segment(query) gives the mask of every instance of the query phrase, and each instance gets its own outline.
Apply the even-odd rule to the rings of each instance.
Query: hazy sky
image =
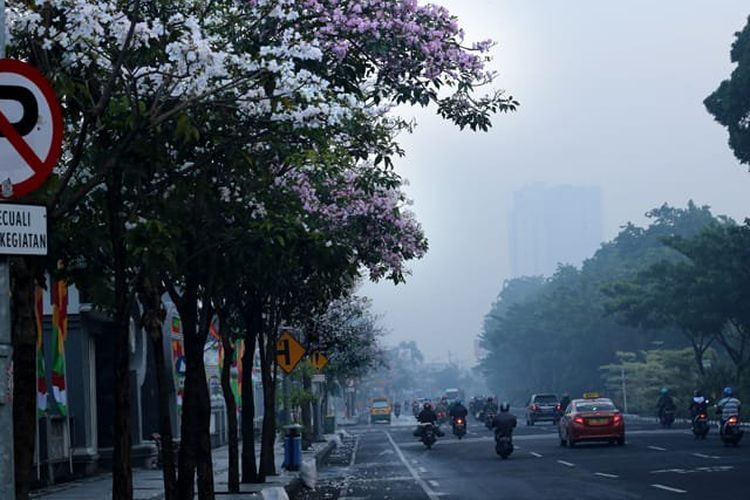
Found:
[[[603,196],[605,238],[610,239],[626,221],[643,222],[643,212],[665,202],[683,206],[689,198],[740,220],[750,214],[750,175],[730,153],[726,132],[706,112],[701,101],[733,70],[728,56],[734,33],[745,25],[750,9],[748,0],[438,0],[458,16],[469,40],[491,38],[499,42],[493,64],[500,74],[497,84],[522,101],[518,113],[498,116],[490,133],[461,132],[424,110],[407,110],[420,123],[414,135],[402,137],[408,155],[396,167],[410,182],[407,191],[431,243],[427,257],[411,265],[413,274],[405,285],[366,284],[361,292],[374,298],[375,310],[384,314],[390,343],[413,338],[429,359],[457,358],[473,364],[473,340],[480,331],[483,317],[510,272],[506,221],[514,190],[534,182],[600,185]]]

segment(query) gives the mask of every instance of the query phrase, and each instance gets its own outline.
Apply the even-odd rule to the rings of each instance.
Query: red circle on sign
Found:
[[[33,150],[26,145],[30,153],[22,150],[25,143],[19,145],[18,141],[23,141],[12,126],[8,129],[9,121],[0,112],[0,120],[5,122],[2,126],[5,137],[34,171],[34,175],[23,181],[13,185],[13,198],[21,197],[39,188],[49,176],[60,157],[62,150],[63,128],[62,112],[54,90],[43,74],[30,64],[15,59],[0,59],[0,73],[13,73],[23,76],[35,84],[42,94],[50,110],[51,115],[52,135],[50,149],[45,159],[38,158]],[[15,139],[8,138],[11,135],[16,135]],[[33,155],[33,160],[29,155]]]

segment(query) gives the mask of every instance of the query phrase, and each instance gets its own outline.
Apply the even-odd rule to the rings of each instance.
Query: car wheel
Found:
[[[623,437],[616,439],[616,444],[619,446],[624,446],[625,444],[625,438]]]
[[[573,448],[576,446],[576,442],[572,439],[568,438],[567,441],[568,446],[569,448]]]
[[[526,425],[529,426],[531,425],[531,423],[529,419],[527,417],[526,421]]]
[[[534,419],[530,419],[529,421],[529,425],[532,426],[536,423],[535,422]]]
[[[560,445],[561,447],[565,447],[567,445],[566,440],[561,437],[560,438]]]

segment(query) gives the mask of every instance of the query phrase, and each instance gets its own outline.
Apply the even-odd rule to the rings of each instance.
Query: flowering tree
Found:
[[[118,332],[116,445],[113,490],[115,498],[131,498],[127,329],[135,279],[142,272],[143,260],[135,260],[129,234],[159,219],[155,193],[173,201],[175,191],[214,208],[222,203],[206,200],[213,195],[240,205],[232,222],[257,219],[262,248],[270,250],[263,261],[283,247],[284,263],[302,262],[309,235],[294,217],[321,224],[315,245],[355,269],[363,264],[374,278],[404,279],[403,260],[420,256],[426,248],[412,218],[401,210],[404,199],[397,191],[398,179],[379,186],[368,209],[366,180],[375,169],[354,164],[329,179],[320,168],[335,165],[337,156],[389,164],[393,155],[401,152],[394,135],[409,125],[390,113],[394,104],[436,105],[438,113],[463,128],[488,129],[492,112],[513,110],[517,103],[498,90],[477,98],[474,91],[494,78],[485,68],[490,42],[466,46],[456,20],[445,9],[408,0],[351,1],[321,0],[219,0],[208,3],[185,0],[43,0],[12,3],[8,15],[12,55],[31,61],[49,76],[62,98],[66,122],[66,148],[58,173],[39,197],[49,206],[51,222],[58,224],[88,204],[87,211],[100,209],[107,227],[112,259],[113,312]],[[243,191],[249,181],[256,189],[275,185],[282,192],[291,189],[308,206],[301,215],[255,199],[258,191]],[[265,236],[294,236],[295,244],[270,247]],[[336,237],[345,229],[361,236],[349,238],[353,250],[339,246]],[[185,303],[191,310],[207,302],[191,295]],[[192,469],[186,465],[184,483],[192,490]],[[189,276],[182,268],[175,283],[185,285]],[[200,364],[188,363],[188,373],[200,373]],[[236,150],[232,158],[222,153],[230,145]],[[192,282],[197,289],[207,290],[205,281]],[[189,216],[195,208],[176,203]],[[198,333],[194,342],[206,341],[204,333]],[[312,153],[316,162],[300,161]],[[210,486],[200,496],[212,496]],[[20,474],[30,469],[21,463]],[[306,190],[313,185],[315,197]]]

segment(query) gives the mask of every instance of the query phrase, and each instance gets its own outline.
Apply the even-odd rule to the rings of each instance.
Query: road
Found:
[[[469,433],[461,442],[448,433],[429,451],[412,436],[414,419],[402,417],[391,424],[362,425],[348,428],[342,444],[320,471],[318,487],[302,496],[303,500],[334,499],[486,499],[497,498],[520,499],[649,499],[743,497],[747,494],[747,476],[750,472],[750,441],[735,448],[723,447],[714,428],[705,441],[696,441],[686,427],[662,430],[656,424],[626,419],[626,446],[620,447],[603,444],[579,444],[575,449],[561,448],[555,426],[540,423],[532,427],[520,426],[514,436],[515,452],[508,460],[502,460],[494,453],[494,441],[490,432],[478,423],[470,422]]]

